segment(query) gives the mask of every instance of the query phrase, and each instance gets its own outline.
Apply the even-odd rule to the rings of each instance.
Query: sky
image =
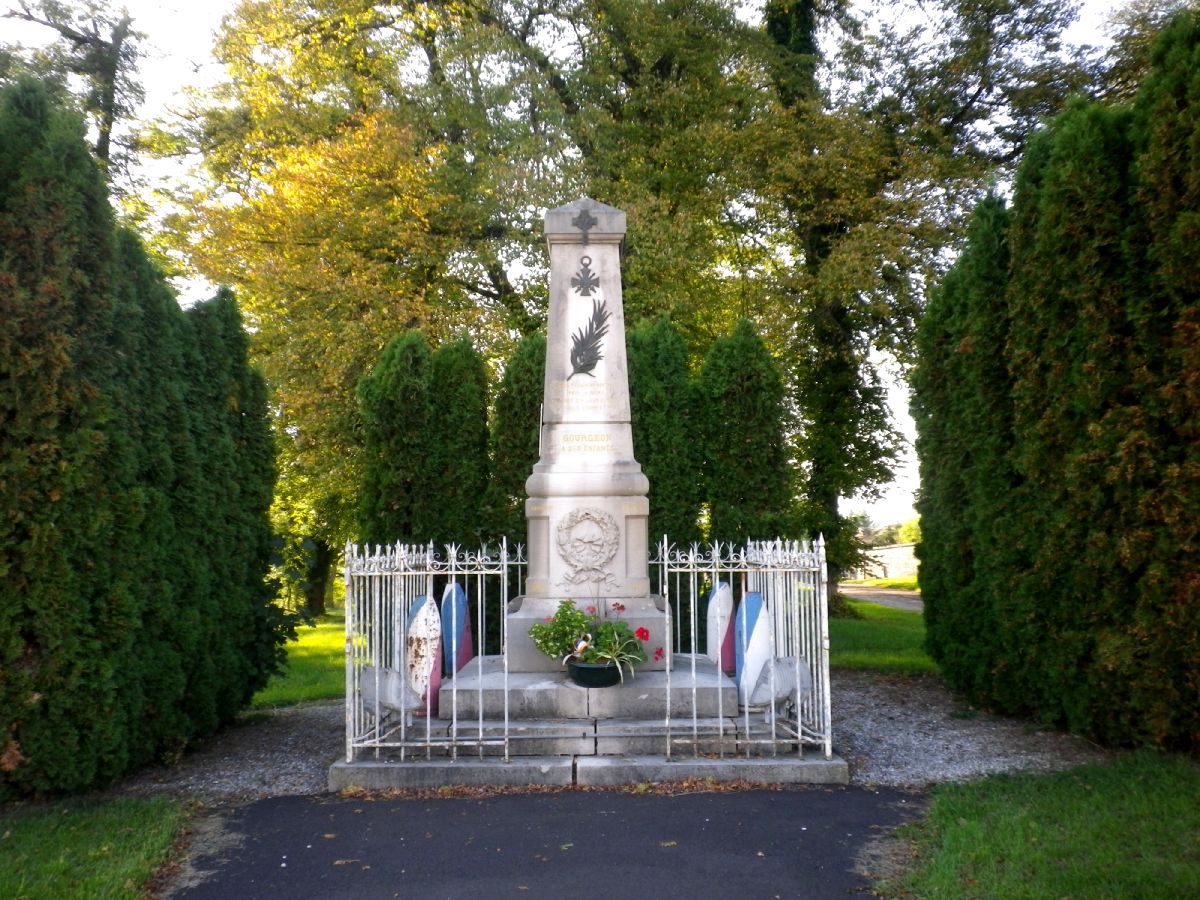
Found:
[[[133,16],[135,28],[147,35],[139,71],[147,94],[142,118],[152,119],[180,106],[184,87],[211,84],[220,77],[220,69],[210,58],[213,36],[223,16],[236,5],[236,0],[192,0],[188,2],[153,0],[128,0],[123,4]],[[892,377],[889,384],[888,399],[897,428],[907,441],[895,480],[878,500],[851,499],[843,502],[842,511],[847,514],[865,513],[879,526],[907,521],[916,515],[913,504],[918,482],[915,455],[911,446],[916,434],[908,409],[908,389],[899,378]],[[1101,27],[1113,8],[1120,5],[1112,0],[1082,0],[1079,20],[1066,35],[1070,43],[1101,45],[1106,43]],[[32,44],[49,39],[48,29],[0,18],[0,34],[5,42]],[[0,7],[10,5],[0,0]]]

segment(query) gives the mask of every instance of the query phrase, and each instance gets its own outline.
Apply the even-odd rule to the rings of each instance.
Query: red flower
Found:
[[[586,608],[589,615],[595,615],[597,610],[595,606],[590,606]]]
[[[623,613],[626,608],[623,603],[617,602],[613,602],[612,606],[615,611]]]
[[[664,651],[662,647],[657,647],[654,653],[654,660],[658,661],[662,659],[664,655]]]
[[[650,632],[644,627],[639,627],[635,632],[635,636],[640,640],[645,641],[650,638]]]

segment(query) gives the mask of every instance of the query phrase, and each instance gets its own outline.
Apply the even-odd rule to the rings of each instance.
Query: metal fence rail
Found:
[[[409,617],[419,597],[437,603],[448,586],[457,585],[465,592],[477,648],[492,644],[503,660],[507,642],[506,615],[509,599],[522,593],[526,563],[520,545],[512,551],[504,541],[499,546],[469,553],[452,544],[440,556],[432,544],[363,548],[348,543],[345,555],[346,613],[346,760],[352,762],[361,751],[398,750],[401,759],[414,751],[430,757],[435,753],[457,755],[458,750],[499,744],[508,757],[508,717],[506,708],[502,737],[484,737],[480,696],[475,737],[459,735],[458,689],[450,691],[451,717],[447,723],[436,717],[437,692],[431,690],[419,697],[411,689],[410,667],[419,661],[409,659]],[[507,665],[502,676],[507,696]],[[457,672],[449,676],[452,686],[457,682]],[[479,694],[483,683],[477,679]]]
[[[829,647],[826,593],[827,575],[823,540],[751,542],[744,547],[722,544],[682,549],[672,547],[664,537],[654,564],[676,652],[685,666],[690,666],[692,691],[697,683],[697,666],[720,665],[720,648],[707,646],[709,607],[719,586],[728,585],[735,606],[732,623],[719,612],[715,617],[715,633],[723,635],[731,623],[743,634],[743,643],[734,649],[742,656],[748,651],[744,638],[748,628],[746,596],[759,593],[767,614],[768,660],[755,684],[739,684],[739,710],[741,733],[737,740],[747,756],[756,745],[773,751],[782,745],[793,745],[801,756],[806,745],[820,747],[826,760],[832,757],[832,744],[828,652]],[[687,720],[672,722],[667,704],[668,756],[675,745],[691,743],[697,754],[703,737],[694,700],[690,728]],[[726,714],[718,697],[718,721],[723,724]]]
[[[510,727],[507,616],[509,601],[522,595],[526,565],[521,549],[502,545],[470,553],[452,545],[439,554],[432,545],[398,545],[370,549],[348,544],[345,559],[346,603],[346,761],[351,762],[365,754],[419,758],[496,755],[506,758],[530,733]],[[804,752],[806,747],[819,747],[827,760],[832,757],[824,542],[754,542],[740,548],[724,545],[677,549],[664,539],[650,567],[655,589],[663,598],[666,633],[671,636],[675,675],[667,668],[662,747],[665,755]],[[413,690],[413,671],[429,671],[429,658],[415,659],[421,641],[411,642],[414,612],[439,601],[456,586],[465,597],[477,659],[460,685],[460,674],[448,666],[442,689]],[[725,706],[724,691],[717,691],[717,722],[702,721],[696,700],[697,676],[719,680],[720,650],[708,646],[708,610],[716,588],[728,585],[734,629],[743,635],[742,654],[767,659],[753,685],[744,675],[738,686],[739,703]],[[766,636],[756,650],[745,645],[751,630],[747,607],[761,609],[759,627]],[[718,613],[713,624],[717,633],[724,635],[732,620]],[[485,719],[485,674],[492,691],[490,713]],[[543,728],[536,733],[539,741],[557,736]],[[692,702],[672,705],[690,690]],[[497,708],[495,689],[502,691],[502,708]],[[690,715],[671,715],[679,708],[690,709]]]

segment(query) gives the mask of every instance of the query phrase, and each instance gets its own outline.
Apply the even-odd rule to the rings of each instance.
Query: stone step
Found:
[[[507,715],[510,720],[572,718],[620,718],[643,719],[666,716],[669,678],[671,717],[692,717],[693,713],[702,718],[737,715],[737,686],[706,658],[676,654],[672,671],[640,671],[621,684],[607,688],[583,688],[570,683],[565,673],[509,672],[507,678]],[[476,657],[455,676],[443,680],[439,696],[439,717],[464,719],[478,718],[481,709],[485,719],[504,719],[506,694],[502,657],[495,656]]]
[[[668,760],[661,756],[518,757],[507,761],[497,758],[470,758],[397,761],[370,759],[332,764],[327,782],[331,792],[352,788],[372,790],[436,788],[449,785],[491,786],[550,785],[583,785],[604,786],[703,779],[718,781],[745,781],[767,784],[848,784],[847,762],[835,755],[830,760],[815,752],[799,756],[752,758],[679,758]]]
[[[669,724],[660,718],[647,720],[574,718],[510,720],[507,734],[508,756],[668,755],[669,740],[671,755],[758,756],[796,754],[796,742],[780,729],[776,734],[757,715],[748,721],[745,717],[673,719]],[[405,745],[405,756],[503,756],[505,752],[505,730],[503,721],[469,719],[451,720],[417,718],[401,732],[395,729],[392,739]],[[400,756],[399,747],[386,750],[388,756]]]

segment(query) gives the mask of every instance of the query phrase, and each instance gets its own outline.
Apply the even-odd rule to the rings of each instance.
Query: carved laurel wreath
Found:
[[[616,555],[619,542],[619,529],[613,516],[604,510],[592,507],[573,509],[559,524],[556,530],[556,536],[559,553],[571,570],[564,579],[567,584],[572,585],[588,582],[606,582],[613,577],[603,570]],[[592,542],[586,556],[580,553],[575,534],[576,528],[585,522],[592,522],[601,530],[598,539]]]

